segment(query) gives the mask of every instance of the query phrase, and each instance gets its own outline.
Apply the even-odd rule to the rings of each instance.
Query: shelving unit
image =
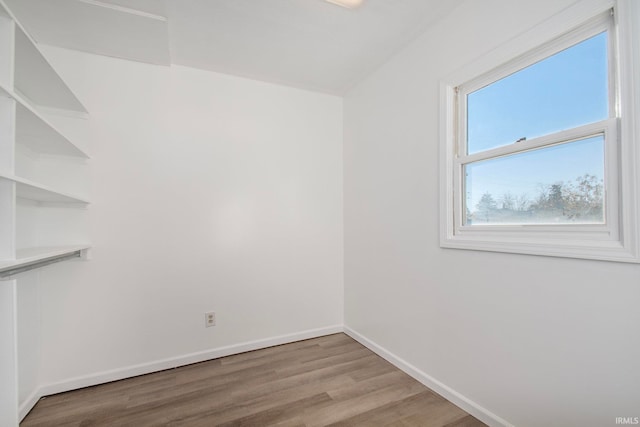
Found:
[[[15,100],[17,105],[16,114],[16,142],[24,145],[37,152],[48,154],[79,157],[88,159],[89,155],[61,133],[45,118],[32,106],[24,100],[21,96],[6,88],[0,83],[0,96],[8,97]]]
[[[56,72],[50,63],[42,54],[34,41],[10,12],[9,13],[16,24],[15,39],[15,61],[14,84],[15,91],[23,95],[37,105],[64,110],[87,113],[86,109]]]
[[[89,240],[82,227],[89,200],[75,193],[82,193],[83,184],[86,180],[86,161],[89,157],[88,152],[58,129],[56,123],[77,136],[75,120],[87,119],[87,110],[59,75],[3,0],[0,0],[0,314],[0,377],[6,380],[0,382],[0,426],[15,426],[37,400],[32,397],[38,393],[37,386],[18,374],[27,370],[37,372],[38,366],[30,366],[40,357],[21,357],[21,352],[39,351],[39,346],[24,348],[24,342],[31,342],[40,335],[19,322],[18,307],[25,309],[21,315],[31,317],[40,313],[34,292],[47,270],[37,275],[29,275],[29,271],[54,263],[84,256],[90,247]],[[65,117],[63,121],[54,116],[56,112]]]
[[[16,197],[43,203],[55,203],[78,204],[86,205],[90,202],[80,197],[57,191],[47,187],[16,176],[5,174],[0,172],[0,179],[16,183]]]

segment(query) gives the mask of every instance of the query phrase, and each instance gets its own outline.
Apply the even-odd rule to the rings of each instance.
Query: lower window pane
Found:
[[[601,224],[605,222],[604,209],[604,135],[600,135],[559,145],[468,164],[464,167],[464,180],[466,193],[463,224],[468,225],[543,224]]]

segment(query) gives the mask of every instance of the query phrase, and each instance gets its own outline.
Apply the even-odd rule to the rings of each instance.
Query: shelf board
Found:
[[[35,109],[18,94],[0,84],[0,95],[14,99],[17,103],[16,114],[16,134],[17,142],[28,147],[36,152],[50,154],[85,158],[89,158],[88,154],[63,135],[46,119]]]
[[[91,203],[85,199],[65,193],[59,192],[42,185],[33,182],[16,176],[0,172],[0,179],[11,181],[16,183],[16,191],[17,197],[40,202],[51,203],[65,203],[86,204]]]
[[[164,0],[8,0],[4,0],[14,13],[23,23],[33,38],[42,44],[58,46],[63,48],[141,62],[169,66],[171,62],[169,44],[168,21],[163,12],[157,13],[157,9],[164,9]]]
[[[90,245],[71,245],[69,246],[42,247],[22,249],[17,251],[15,260],[8,260],[0,261],[0,273],[25,266],[44,261],[54,258],[66,255],[70,255],[78,251],[82,251],[90,248]]]
[[[22,93],[36,104],[46,107],[87,113],[86,109],[44,56],[39,49],[36,42],[34,41],[4,2],[0,0],[0,9],[4,9],[16,24],[15,39],[15,55],[14,86]]]

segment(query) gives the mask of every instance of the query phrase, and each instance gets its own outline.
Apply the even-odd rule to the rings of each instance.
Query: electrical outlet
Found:
[[[216,319],[215,312],[209,312],[205,313],[205,327],[208,327],[215,326],[216,322]]]

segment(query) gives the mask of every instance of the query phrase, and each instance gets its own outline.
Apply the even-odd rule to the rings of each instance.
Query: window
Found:
[[[638,234],[635,209],[637,185],[634,181],[637,160],[634,145],[637,138],[631,118],[637,96],[622,96],[624,88],[632,88],[632,62],[625,58],[625,43],[629,43],[631,27],[618,23],[610,6],[629,7],[629,0],[615,2],[601,1],[591,19],[563,34],[556,34],[559,23],[566,21],[582,6],[576,6],[517,39],[444,82],[442,90],[441,247],[638,262]]]

